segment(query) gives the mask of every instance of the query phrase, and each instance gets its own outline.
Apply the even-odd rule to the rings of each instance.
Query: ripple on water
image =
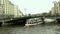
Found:
[[[37,25],[39,26],[27,27],[14,26],[10,27],[12,26],[7,27],[3,26],[5,27],[0,27],[0,34],[60,34],[60,26],[58,25]]]

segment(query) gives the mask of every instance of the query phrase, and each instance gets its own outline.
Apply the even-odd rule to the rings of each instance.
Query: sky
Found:
[[[17,5],[20,10],[25,14],[34,14],[46,12],[49,12],[54,5],[54,3],[52,2],[56,1],[60,1],[58,0],[10,0],[13,4]]]

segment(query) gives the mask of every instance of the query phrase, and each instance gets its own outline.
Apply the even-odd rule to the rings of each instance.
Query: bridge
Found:
[[[56,19],[58,22],[60,21],[60,16],[59,17],[55,17],[55,16],[23,16],[24,17],[12,18],[12,19],[4,19],[4,20],[0,20],[0,27],[2,23],[4,22],[4,23],[20,24],[20,25],[25,25],[26,24],[26,22],[28,19],[31,19],[31,18],[42,18],[42,17],[45,17],[45,18],[53,18],[53,19]],[[41,19],[42,21],[45,21]],[[43,18],[44,19],[44,18]],[[43,23],[44,23],[44,22]]]

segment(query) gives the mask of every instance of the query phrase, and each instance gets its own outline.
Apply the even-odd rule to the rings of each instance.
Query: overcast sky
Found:
[[[49,12],[49,9],[50,11],[53,6],[53,1],[60,1],[58,0],[10,0],[13,4],[18,5],[19,9],[25,14],[34,14],[38,13]]]

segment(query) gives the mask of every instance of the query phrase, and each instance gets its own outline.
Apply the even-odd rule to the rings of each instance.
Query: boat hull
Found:
[[[38,24],[36,24],[25,24],[25,26],[34,26]]]

